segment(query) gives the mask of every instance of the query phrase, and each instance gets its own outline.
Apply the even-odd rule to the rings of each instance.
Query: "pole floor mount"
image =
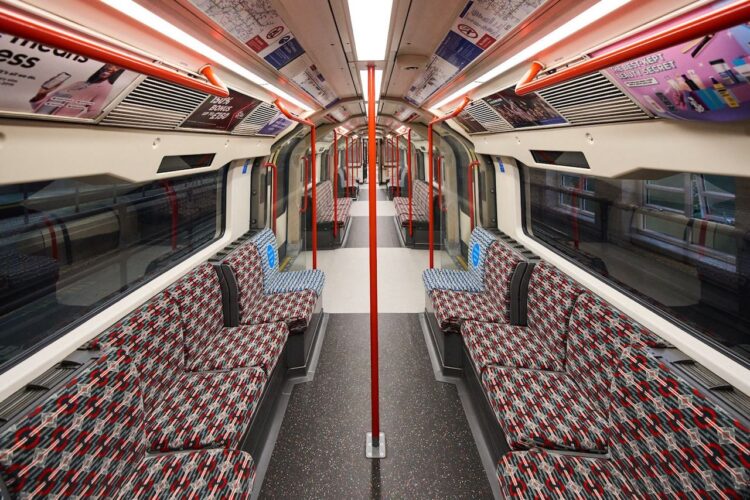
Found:
[[[366,458],[373,459],[382,459],[386,457],[386,448],[385,433],[380,431],[378,446],[373,446],[372,432],[367,432],[366,437],[366,441],[365,452]]]

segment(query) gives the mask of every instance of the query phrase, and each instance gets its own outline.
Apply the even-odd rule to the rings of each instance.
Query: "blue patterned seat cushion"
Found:
[[[486,258],[491,245],[499,240],[493,234],[481,227],[476,227],[472,233],[469,245],[469,254],[468,259],[469,269],[466,271],[446,269],[426,269],[423,274],[423,282],[428,293],[435,289],[475,293],[484,292],[484,279]]]
[[[265,295],[312,290],[317,296],[321,296],[325,281],[325,274],[319,270],[289,271],[279,272],[279,259],[275,235],[271,229],[266,228],[255,235],[248,241],[257,248],[261,258],[261,264],[263,275],[263,291]]]

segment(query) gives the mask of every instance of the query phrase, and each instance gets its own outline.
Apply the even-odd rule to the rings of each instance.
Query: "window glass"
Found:
[[[198,175],[139,184],[133,184],[98,178],[63,179],[0,187],[0,370],[4,369],[92,315],[96,311],[118,299],[220,236],[223,228],[225,170]]]
[[[522,167],[526,213],[525,229],[533,237],[639,300],[700,338],[730,353],[750,365],[750,244],[750,201],[739,195],[750,191],[750,178],[694,174],[678,174],[658,179],[611,179],[573,175],[542,169]]]

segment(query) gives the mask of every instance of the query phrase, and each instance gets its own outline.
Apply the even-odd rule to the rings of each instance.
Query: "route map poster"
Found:
[[[87,120],[97,118],[105,107],[121,94],[139,75],[114,65],[104,63],[73,53],[40,44],[36,42],[11,35],[0,33],[0,111],[19,112]]]

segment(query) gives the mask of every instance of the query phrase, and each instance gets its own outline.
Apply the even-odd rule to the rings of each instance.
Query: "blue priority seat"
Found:
[[[249,242],[255,246],[261,258],[264,288],[264,294],[275,294],[311,290],[320,298],[325,280],[325,274],[319,270],[287,271],[282,273],[279,269],[279,259],[275,235],[271,229],[266,228],[252,237]]]
[[[483,228],[477,226],[472,233],[469,244],[469,267],[468,271],[445,269],[428,269],[423,272],[423,280],[427,293],[437,289],[442,290],[458,291],[478,293],[484,291],[485,260],[490,245],[497,240],[496,236]]]

